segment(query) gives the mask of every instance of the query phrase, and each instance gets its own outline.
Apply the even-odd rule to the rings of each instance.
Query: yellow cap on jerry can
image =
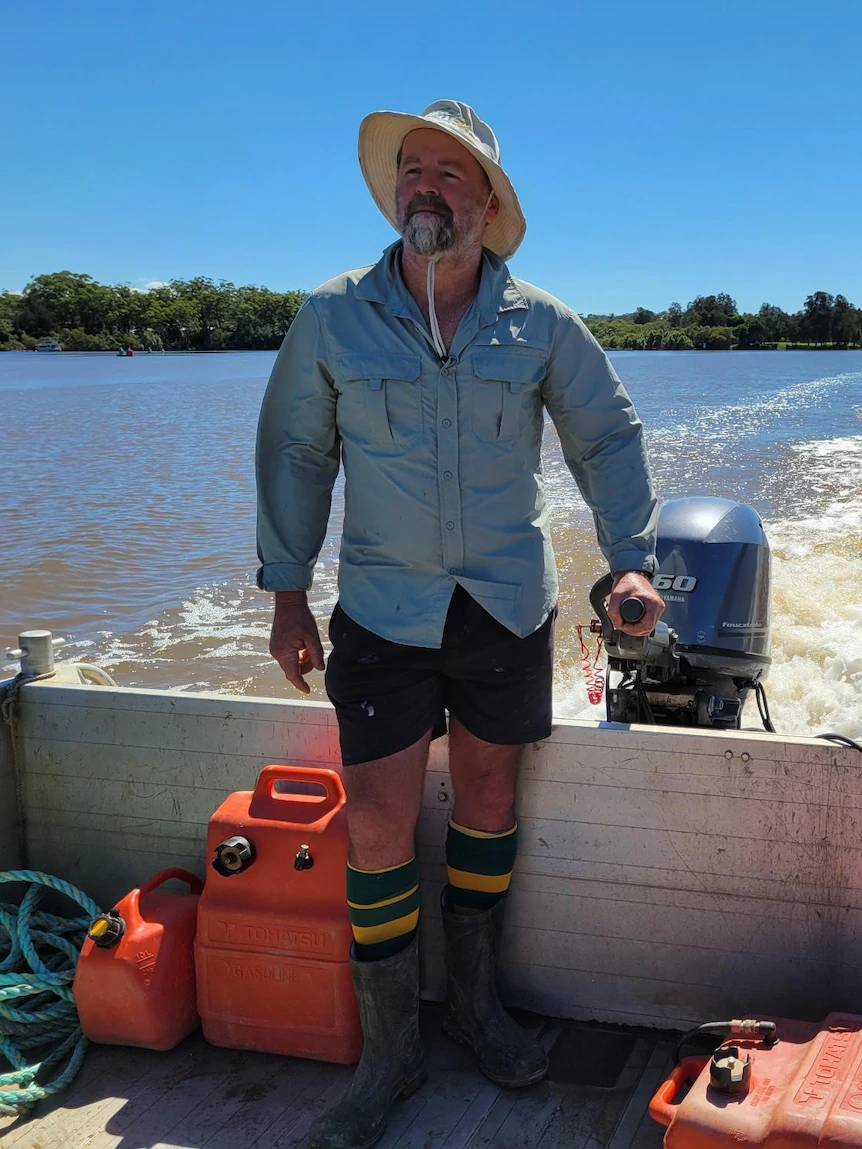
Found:
[[[99,916],[90,925],[87,936],[97,946],[101,948],[108,948],[119,942],[125,932],[125,922],[117,910],[113,909],[104,914]]]

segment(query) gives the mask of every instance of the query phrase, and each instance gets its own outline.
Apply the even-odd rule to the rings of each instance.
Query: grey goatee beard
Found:
[[[445,252],[453,246],[455,239],[454,230],[450,221],[441,216],[428,213],[416,212],[407,220],[402,229],[402,237],[405,243],[410,246],[417,255],[427,257]]]

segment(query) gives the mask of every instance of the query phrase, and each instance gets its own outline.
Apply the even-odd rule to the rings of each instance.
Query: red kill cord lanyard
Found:
[[[589,702],[594,705],[602,702],[605,684],[605,671],[597,665],[601,655],[603,644],[601,635],[596,636],[595,654],[591,655],[588,645],[584,637],[584,624],[577,624],[577,630],[581,651],[580,658],[581,668],[584,676]]]

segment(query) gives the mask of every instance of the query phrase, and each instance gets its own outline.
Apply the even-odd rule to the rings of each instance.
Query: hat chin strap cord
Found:
[[[436,260],[440,258],[439,254],[429,259],[426,283],[426,288],[428,300],[429,317],[432,339],[436,350],[441,360],[445,361],[448,356],[448,351],[443,341],[435,309],[434,294]]]

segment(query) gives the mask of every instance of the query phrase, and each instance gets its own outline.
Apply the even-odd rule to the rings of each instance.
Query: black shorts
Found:
[[[520,745],[549,737],[552,719],[553,640],[556,608],[539,629],[522,640],[498,622],[458,585],[448,611],[440,650],[390,642],[357,624],[337,604],[328,627],[333,649],[327,661],[325,680],[327,693],[337,712],[343,764],[349,766],[389,756],[417,743],[429,729],[435,738],[446,732],[446,710],[471,733],[486,742],[503,745]]]

